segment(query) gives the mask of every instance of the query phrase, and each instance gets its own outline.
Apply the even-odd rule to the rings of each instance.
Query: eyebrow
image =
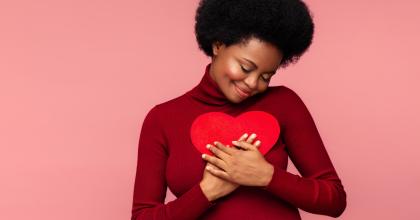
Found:
[[[256,68],[258,68],[258,66],[252,61],[244,57],[241,57],[244,59],[249,62]],[[275,69],[275,71],[267,72],[268,73],[274,74],[276,71]]]

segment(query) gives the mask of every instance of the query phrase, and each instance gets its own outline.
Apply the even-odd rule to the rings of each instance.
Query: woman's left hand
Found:
[[[202,158],[217,167],[221,170],[210,169],[209,171],[214,175],[241,185],[252,186],[267,186],[271,180],[275,168],[268,162],[265,159],[258,149],[261,142],[257,140],[255,145],[251,144],[257,135],[253,133],[246,141],[240,139],[237,141],[231,141],[234,145],[242,149],[238,149],[224,145],[216,140],[213,145],[208,143],[209,150],[216,156],[212,156],[207,154]]]

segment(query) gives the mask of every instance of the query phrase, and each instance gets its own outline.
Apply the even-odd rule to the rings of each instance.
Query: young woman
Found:
[[[154,106],[145,117],[139,138],[137,171],[136,175],[131,219],[163,220],[168,219],[280,219],[291,220],[300,219],[298,208],[313,213],[337,217],[342,214],[346,206],[346,193],[321,139],[313,119],[304,103],[294,91],[285,86],[269,86],[270,80],[279,68],[297,61],[310,45],[313,37],[314,26],[308,7],[300,0],[201,0],[197,9],[195,29],[199,48],[212,59],[204,69],[200,83],[185,94]],[[249,112],[257,112],[272,116],[279,126],[279,134],[266,152],[262,153],[262,148],[270,144],[258,139],[268,138],[268,133],[276,132],[275,126],[267,127],[259,133],[250,130],[228,142],[213,140],[207,144],[210,153],[202,152],[196,141],[206,137],[207,133],[194,133],[195,125],[199,118],[211,115],[206,122],[200,121],[204,131],[228,135],[240,126],[239,115],[244,123],[253,121],[261,126],[273,119],[241,117]],[[301,176],[287,172],[288,156],[300,172]],[[164,205],[167,186],[177,198]],[[230,119],[232,123],[218,120],[215,115]]]

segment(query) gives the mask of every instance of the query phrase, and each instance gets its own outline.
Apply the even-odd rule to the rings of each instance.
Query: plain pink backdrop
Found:
[[[0,219],[73,220],[110,220],[130,218],[139,132],[145,115],[152,106],[183,94],[198,83],[209,60],[198,48],[193,31],[194,14],[199,0],[161,1],[108,0],[102,1],[55,1],[51,0],[29,1],[0,1]],[[296,65],[279,70],[271,85],[286,85],[296,91],[304,101],[312,114],[328,151],[348,193],[348,207],[340,219],[418,219],[420,215],[418,205],[420,197],[420,142],[417,138],[420,130],[420,103],[419,26],[420,18],[418,1],[378,1],[374,0],[330,1],[307,1],[314,15],[316,30],[312,46]],[[325,219],[330,218],[302,212],[303,219]],[[175,198],[168,192],[167,202]]]

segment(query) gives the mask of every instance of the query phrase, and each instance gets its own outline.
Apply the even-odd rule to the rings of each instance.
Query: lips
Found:
[[[235,85],[236,89],[241,96],[244,97],[248,97],[249,96],[251,92],[249,92],[242,90],[239,86]]]

